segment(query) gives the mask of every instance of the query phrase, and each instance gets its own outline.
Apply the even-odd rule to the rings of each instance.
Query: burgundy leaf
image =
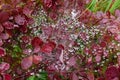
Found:
[[[58,48],[64,50],[64,47],[61,43],[60,45],[59,43]]]
[[[117,77],[118,78],[119,77],[119,73],[118,69],[114,66],[109,66],[106,71],[105,74],[105,76],[106,80],[112,80]]]
[[[101,77],[96,80],[105,80],[105,78]]]
[[[26,33],[28,30],[26,25],[24,25],[20,27],[20,31],[23,33]]]
[[[31,42],[32,46],[35,47],[40,46],[44,43],[43,42],[39,37],[34,37]]]
[[[8,20],[9,18],[9,13],[4,11],[1,11],[0,14],[0,23],[2,23]]]
[[[101,47],[106,47],[106,45],[107,45],[105,41],[102,41],[100,44]]]
[[[29,36],[22,36],[22,38],[21,38],[24,43],[28,43],[30,39]]]
[[[0,23],[0,33],[4,31],[4,29],[2,25]]]

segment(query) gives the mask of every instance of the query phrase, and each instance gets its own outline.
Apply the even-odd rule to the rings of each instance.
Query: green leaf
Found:
[[[47,72],[43,71],[39,73],[41,74],[37,77],[41,80],[47,80]]]
[[[95,5],[96,7],[97,0],[92,0],[92,1],[88,7],[89,10],[94,11],[95,9]]]
[[[22,52],[21,48],[19,46],[15,45],[13,47],[13,51],[16,52]]]
[[[36,76],[32,75],[34,76],[30,76],[27,80],[36,80]]]
[[[109,10],[112,3],[112,0],[109,0],[108,3],[107,8],[106,6],[105,12]]]
[[[17,54],[22,52],[22,50],[18,45],[14,45],[13,48],[12,53],[12,57],[18,57],[21,56]]]
[[[27,80],[48,80],[47,76],[47,72],[43,71],[41,72],[36,76],[34,75],[27,78]]]
[[[114,13],[114,12],[120,5],[120,0],[115,0],[115,1],[110,9],[110,12],[113,13]]]

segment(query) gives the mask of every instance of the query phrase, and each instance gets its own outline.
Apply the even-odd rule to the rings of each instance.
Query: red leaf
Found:
[[[48,44],[54,49],[56,47],[56,43],[55,42],[49,41]]]
[[[43,44],[41,48],[41,51],[45,53],[51,53],[54,49],[56,46],[57,45],[53,42],[50,42]]]
[[[34,55],[33,58],[33,63],[35,64],[39,64],[42,60],[42,56],[38,55]]]
[[[4,62],[3,61],[0,65],[0,72],[4,72],[10,68],[10,65],[8,63]]]
[[[4,75],[3,76],[4,80],[12,80],[12,79],[11,75],[7,74],[6,74]]]
[[[8,22],[4,22],[3,25],[6,29],[14,29],[14,24],[12,22],[6,21]]]
[[[13,36],[14,32],[13,34],[13,29],[6,29],[6,32],[9,36]]]
[[[1,46],[0,48],[0,57],[5,56],[6,52],[5,51]]]
[[[43,42],[39,37],[34,37],[32,41],[31,42],[32,46],[35,47],[40,46],[44,43]]]
[[[26,57],[21,61],[21,65],[22,69],[27,69],[31,67],[33,62],[33,57],[31,56],[27,57]]]
[[[106,47],[106,45],[107,45],[105,41],[102,41],[100,44],[101,47]]]
[[[53,49],[48,43],[47,43],[43,44],[43,46],[41,47],[41,51],[45,53],[50,53],[54,50]]]

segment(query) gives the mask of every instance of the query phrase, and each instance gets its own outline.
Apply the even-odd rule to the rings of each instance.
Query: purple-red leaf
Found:
[[[25,70],[31,67],[33,62],[33,57],[31,56],[27,57],[26,56],[23,60],[22,58],[21,65],[22,69],[26,69]]]
[[[4,72],[10,68],[10,65],[8,63],[4,62],[3,61],[0,65],[0,72]]]
[[[1,33],[0,36],[0,38],[5,40],[9,38],[9,34],[5,33]]]
[[[19,25],[24,25],[26,21],[25,17],[20,15],[16,15],[18,16],[15,16],[15,22]]]
[[[6,55],[5,48],[4,50],[1,46],[0,48],[0,57],[5,56],[5,53]]]

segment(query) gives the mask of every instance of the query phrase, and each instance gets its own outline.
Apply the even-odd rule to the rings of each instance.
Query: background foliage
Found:
[[[0,80],[119,80],[120,78],[120,20],[120,0],[0,0]]]

